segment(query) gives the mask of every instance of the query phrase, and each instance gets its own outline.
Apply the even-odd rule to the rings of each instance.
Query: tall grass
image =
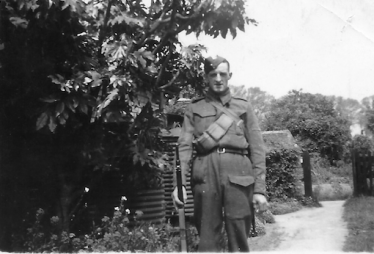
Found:
[[[345,242],[344,251],[351,252],[374,252],[374,197],[355,197],[347,200],[344,206],[344,210],[343,217],[347,224],[349,234]]]

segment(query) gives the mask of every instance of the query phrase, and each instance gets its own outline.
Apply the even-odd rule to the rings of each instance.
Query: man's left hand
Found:
[[[253,201],[255,208],[256,212],[262,212],[266,211],[268,207],[268,203],[266,197],[264,195],[260,194],[254,194],[253,197]]]

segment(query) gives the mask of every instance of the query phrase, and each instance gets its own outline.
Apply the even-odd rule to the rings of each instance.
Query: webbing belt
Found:
[[[195,154],[198,156],[203,156],[211,153],[216,152],[220,154],[227,153],[238,154],[242,155],[246,155],[248,154],[248,150],[244,149],[237,149],[227,148],[217,147],[219,148],[214,148],[214,149],[205,153],[199,153]]]

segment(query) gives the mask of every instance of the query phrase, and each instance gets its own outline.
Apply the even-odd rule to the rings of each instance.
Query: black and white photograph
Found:
[[[374,253],[374,1],[366,0],[0,0],[0,253],[123,253],[234,252],[271,253]]]

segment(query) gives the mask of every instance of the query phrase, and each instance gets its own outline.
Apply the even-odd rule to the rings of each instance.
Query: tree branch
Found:
[[[161,69],[158,75],[155,85],[156,89],[159,85],[159,83],[160,83],[166,67],[169,61],[172,54],[171,44],[170,46],[169,44],[169,53],[163,63],[161,67]]]
[[[160,90],[164,90],[165,88],[169,87],[174,84],[175,80],[179,77],[180,73],[180,71],[179,69],[176,75],[174,75],[174,76],[166,85],[159,87]]]
[[[153,55],[155,56],[167,42],[169,37],[170,37],[170,35],[168,32],[162,39],[160,43],[157,46],[152,52]]]
[[[112,7],[113,3],[114,0],[108,0],[108,4],[105,16],[104,18],[104,22],[102,28],[100,29],[98,43],[99,46],[98,57],[100,59],[102,55],[101,49],[102,49],[101,45],[102,45],[105,35],[106,27],[107,29],[107,24],[109,19],[111,7]]]

